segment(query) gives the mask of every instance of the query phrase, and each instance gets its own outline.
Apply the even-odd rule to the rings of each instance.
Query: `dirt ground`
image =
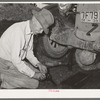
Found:
[[[79,73],[80,71],[77,71],[76,73],[71,71],[68,71],[67,66],[60,66],[57,68],[53,68],[49,71],[51,71],[51,73],[53,81],[57,84],[55,85],[50,81],[47,80],[43,82],[40,82],[39,89],[100,89],[100,70],[96,71],[87,72],[83,73],[81,72],[81,76],[79,76],[78,77],[78,73],[80,75],[80,73]],[[70,81],[68,82],[67,80],[69,79]],[[82,75],[83,76],[85,76],[83,79]],[[76,66],[77,68],[77,65],[73,65]],[[75,75],[77,74],[77,77]]]

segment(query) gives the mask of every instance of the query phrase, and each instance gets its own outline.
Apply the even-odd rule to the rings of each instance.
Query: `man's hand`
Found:
[[[38,80],[44,80],[46,77],[46,75],[41,73],[42,72],[35,72],[34,76],[32,77]]]
[[[42,65],[44,64],[38,63],[37,66],[42,74],[46,74],[47,73],[47,69],[46,66]]]

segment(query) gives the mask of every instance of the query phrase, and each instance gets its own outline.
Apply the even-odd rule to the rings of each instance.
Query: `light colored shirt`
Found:
[[[29,76],[29,77],[33,77],[35,73],[35,72],[26,65],[23,60],[26,57],[35,67],[37,63],[39,63],[38,59],[34,56],[33,51],[33,34],[31,38],[30,37],[32,33],[31,32],[29,25],[29,20],[27,21],[19,22],[12,25],[4,32],[0,39],[0,57],[6,60],[11,61],[20,72],[25,74]],[[29,42],[28,48],[27,45],[28,41]],[[27,48],[27,50],[23,50],[26,48]],[[30,42],[29,41],[29,39],[31,39]]]

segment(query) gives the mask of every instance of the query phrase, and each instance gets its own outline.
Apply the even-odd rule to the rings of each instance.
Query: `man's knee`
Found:
[[[4,74],[0,75],[2,76],[3,83],[7,82],[7,83],[11,85],[15,88],[25,88],[34,89],[38,88],[39,82],[39,81],[35,79],[25,78],[21,79],[23,78],[11,77],[10,77]],[[6,87],[5,85],[5,88],[9,88],[11,87]]]
[[[34,89],[38,88],[39,84],[39,81],[35,79],[31,79],[27,80],[24,80],[22,83],[24,84],[20,84],[21,86],[27,88]]]
[[[34,80],[32,84],[32,89],[34,89],[38,88],[39,84],[39,81],[38,80]]]
[[[31,79],[27,80],[23,80],[17,83],[18,85],[19,83],[19,86],[23,88],[34,89],[38,88],[39,84],[39,81],[35,79]]]

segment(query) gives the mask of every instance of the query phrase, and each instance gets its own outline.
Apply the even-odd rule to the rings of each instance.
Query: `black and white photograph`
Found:
[[[93,3],[63,2],[32,2],[24,3],[16,2],[18,3],[10,2],[1,2],[0,5],[0,90],[6,91],[7,90],[48,90],[48,92],[56,92],[54,93],[60,92],[60,90],[82,90],[92,89],[100,90],[100,3]]]

